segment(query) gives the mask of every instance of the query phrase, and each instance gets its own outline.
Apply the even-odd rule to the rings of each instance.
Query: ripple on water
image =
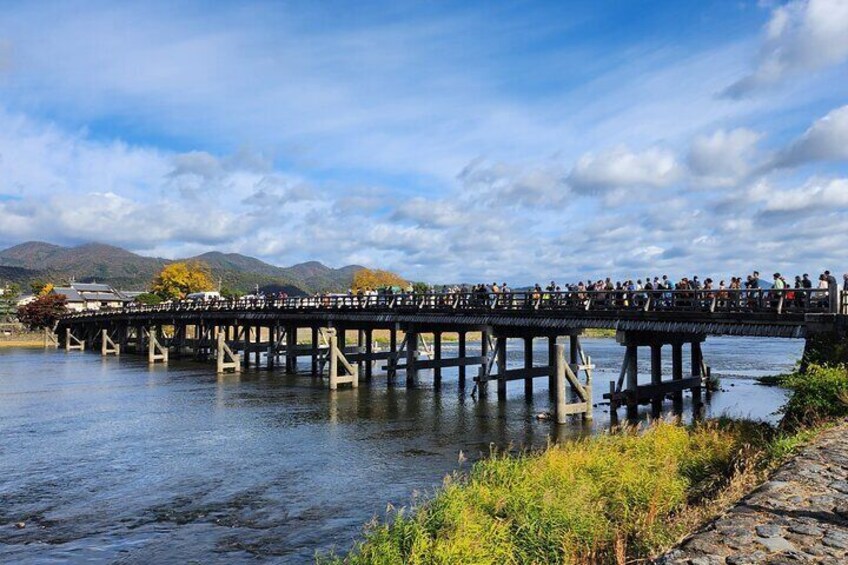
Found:
[[[525,402],[522,383],[510,383],[507,402],[499,404],[493,391],[477,402],[457,387],[456,370],[444,370],[442,390],[434,390],[426,371],[416,387],[388,386],[381,375],[358,389],[328,393],[322,380],[252,371],[240,376],[215,377],[208,365],[179,361],[151,369],[133,355],[103,360],[97,355],[3,349],[0,362],[0,561],[64,562],[80,561],[132,563],[167,562],[255,562],[257,557],[280,563],[310,561],[316,550],[347,549],[369,519],[384,515],[387,504],[408,505],[414,491],[427,493],[440,484],[443,476],[457,469],[459,451],[472,459],[488,453],[491,446],[501,449],[544,446],[550,438],[563,439],[607,429],[609,410],[599,405],[591,428],[573,424],[558,429],[549,421],[536,420],[536,414],[551,409],[545,379],[537,379],[531,403]],[[753,377],[790,371],[801,350],[802,342],[733,338],[709,339],[704,346],[706,359],[727,390],[711,397],[710,413],[773,419],[786,394],[779,389],[754,385]],[[598,367],[595,376],[595,401],[601,404],[606,382],[617,378],[623,351],[613,340],[586,339],[584,344]],[[534,354],[543,364],[548,346],[540,340]],[[509,350],[510,363],[523,363],[519,350]],[[649,356],[641,356],[640,372],[649,374]]]

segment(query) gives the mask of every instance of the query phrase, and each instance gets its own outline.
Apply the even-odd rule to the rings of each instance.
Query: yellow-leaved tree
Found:
[[[398,286],[404,289],[409,283],[400,276],[392,272],[388,271],[372,269],[362,269],[354,273],[352,289],[355,292],[360,290],[375,289],[392,286]]]
[[[38,293],[39,297],[48,295],[49,294],[53,291],[54,287],[55,286],[51,283],[46,283],[43,287]]]
[[[188,261],[186,262],[177,262],[166,265],[154,279],[150,290],[164,299],[180,299],[193,292],[213,291],[214,285],[209,266],[201,261]]]

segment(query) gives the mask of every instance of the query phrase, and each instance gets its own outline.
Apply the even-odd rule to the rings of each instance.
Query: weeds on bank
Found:
[[[768,471],[812,438],[824,422],[848,415],[848,374],[844,368],[811,367],[807,374],[786,376],[782,383],[794,391],[784,410],[784,423],[778,428],[752,421],[720,419],[688,427],[660,421],[644,429],[629,428],[611,434],[550,446],[541,452],[516,455],[496,454],[475,464],[466,476],[449,476],[433,498],[412,509],[396,511],[387,521],[370,523],[363,538],[346,557],[322,556],[318,562],[359,564],[614,563],[619,564],[656,555],[743,496],[766,476]]]
[[[848,369],[844,366],[831,367],[811,364],[804,373],[798,372],[782,376],[778,384],[791,390],[793,394],[782,409],[784,415],[782,425],[785,429],[799,430],[831,420],[848,416]]]
[[[545,451],[514,456],[497,454],[475,464],[467,477],[450,476],[435,497],[415,509],[397,512],[388,522],[370,524],[364,538],[345,559],[327,558],[326,562],[390,564],[399,563],[623,563],[625,559],[648,556],[670,545],[703,519],[702,501],[722,491],[742,474],[754,474],[764,465],[763,454],[772,434],[767,426],[748,422],[717,421],[689,428],[662,421],[644,430],[634,429],[548,447]]]

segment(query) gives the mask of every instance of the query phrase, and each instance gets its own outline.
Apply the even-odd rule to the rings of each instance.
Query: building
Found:
[[[72,282],[66,287],[54,287],[52,293],[66,296],[68,309],[72,311],[97,310],[104,308],[119,308],[132,301],[133,298],[120,291],[115,290],[110,286],[105,284]]]

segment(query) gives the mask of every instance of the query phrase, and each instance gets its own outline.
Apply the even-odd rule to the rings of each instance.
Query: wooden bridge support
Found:
[[[287,374],[297,374],[297,364],[298,350],[297,337],[298,327],[290,325],[285,328],[285,357],[286,361],[285,368]]]
[[[319,328],[315,326],[311,328],[310,353],[311,375],[313,376],[318,376],[319,370],[318,371],[319,355]]]
[[[365,332],[365,353],[369,354],[369,355],[375,352],[375,347],[373,337],[373,329],[368,329],[363,332]],[[370,381],[372,378],[374,364],[373,360],[369,358],[365,363],[365,377],[366,381]]]
[[[111,354],[111,355],[120,356],[120,345],[115,343],[109,334],[109,330],[103,329],[101,332],[101,355],[105,357]]]
[[[592,397],[591,372],[587,372],[587,383],[581,383],[572,368],[572,363],[567,363],[565,359],[565,345],[555,344],[556,368],[556,376],[555,397],[556,401],[555,416],[558,424],[566,424],[570,415],[580,414],[586,420],[592,420]],[[570,350],[570,356],[574,359],[574,355]]]
[[[603,397],[610,400],[611,411],[616,411],[621,404],[626,406],[628,419],[635,419],[638,415],[638,405],[650,403],[654,417],[660,416],[664,399],[670,396],[676,411],[682,410],[682,396],[684,390],[688,389],[692,391],[693,407],[697,414],[702,406],[702,390],[705,376],[710,371],[704,363],[701,345],[706,336],[698,334],[681,334],[661,332],[620,332],[616,336],[617,341],[626,348],[625,355],[618,381],[610,381],[610,392]],[[641,346],[650,348],[651,384],[639,384],[638,373],[638,350]],[[672,347],[672,371],[671,380],[663,380],[662,369],[662,349],[666,344]],[[683,366],[683,348],[684,344],[689,344],[691,352],[691,376],[684,379]]]
[[[59,338],[55,332],[55,327],[51,328],[44,327],[44,348],[59,348]]]
[[[508,381],[522,380],[524,384],[525,401],[531,401],[533,397],[534,379],[542,377],[548,379],[549,397],[556,401],[557,387],[557,335],[551,334],[540,336],[529,333],[507,333],[502,330],[494,334],[496,338],[487,346],[485,341],[483,351],[494,350],[494,355],[483,359],[488,359],[477,382],[482,385],[489,380],[497,381],[498,400],[506,400]],[[585,384],[580,384],[584,389],[591,386],[593,364],[583,350],[577,333],[569,335],[569,358],[566,362],[572,375],[577,379],[580,374],[585,375]],[[510,369],[507,362],[508,340],[516,337],[523,341],[523,366]],[[537,337],[547,338],[547,364],[539,366],[534,363],[534,342]],[[570,402],[578,402],[573,399],[579,396],[574,387],[568,385],[565,391],[573,396]],[[482,376],[491,373],[492,366],[495,370],[488,379]]]
[[[413,386],[418,374],[418,368],[416,365],[419,354],[419,336],[417,330],[413,328],[408,328],[405,333],[406,351],[406,380],[407,386]]]
[[[458,358],[466,358],[466,332],[461,330],[458,334]],[[466,382],[466,365],[461,365],[458,369],[458,383],[460,388],[464,389]]]
[[[499,401],[506,400],[507,370],[507,348],[508,336],[503,336],[496,338],[496,353],[497,373],[496,377],[497,381],[497,396]]]
[[[358,368],[354,363],[353,365],[346,359],[340,346],[343,342],[343,337],[337,335],[337,330],[330,327],[327,331],[327,335],[329,343],[329,386],[330,390],[336,390],[339,384],[351,384],[353,388],[357,388],[359,373]],[[344,370],[340,372],[340,368]]]
[[[219,332],[217,336],[217,348],[216,355],[217,373],[221,374],[230,371],[237,373],[241,372],[241,362],[239,354],[233,352],[231,348],[227,345],[226,338],[226,332]]]
[[[154,326],[150,326],[147,330],[146,335],[148,342],[148,362],[150,365],[160,362],[167,364],[169,359],[169,350],[160,343],[158,337],[158,328]]]
[[[80,339],[72,333],[71,328],[66,328],[65,345],[65,351],[71,351],[75,350],[80,351],[85,351],[85,343],[84,339]]]

